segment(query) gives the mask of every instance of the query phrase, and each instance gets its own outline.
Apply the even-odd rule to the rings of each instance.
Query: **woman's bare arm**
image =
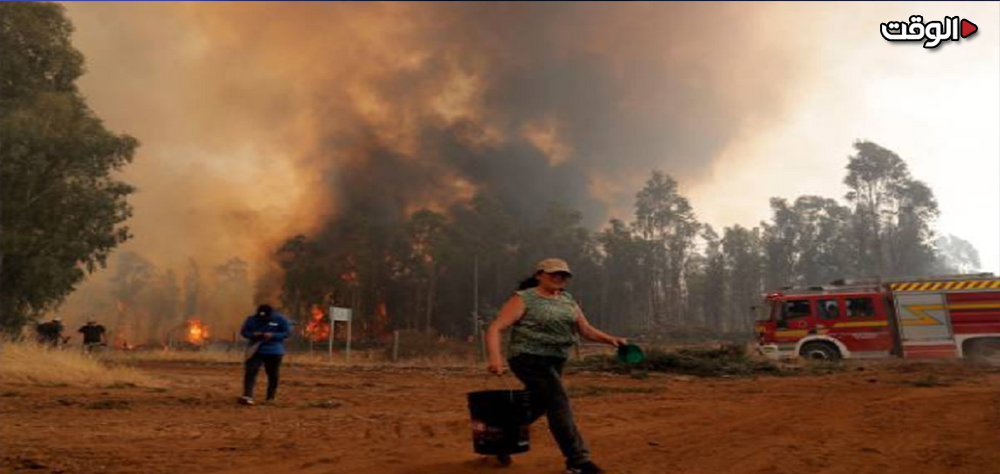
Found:
[[[489,363],[488,370],[492,373],[499,375],[504,371],[501,349],[501,332],[505,330],[522,318],[525,310],[524,303],[520,296],[515,294],[504,304],[495,320],[491,323],[487,331],[486,336],[487,349],[489,354]]]
[[[599,330],[590,324],[587,320],[579,306],[577,306],[576,313],[576,322],[579,333],[583,338],[591,341],[604,343],[615,346],[626,344],[627,340],[623,338],[612,336]]]

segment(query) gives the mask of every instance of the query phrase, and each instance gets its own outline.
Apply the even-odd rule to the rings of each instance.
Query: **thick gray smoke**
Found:
[[[193,257],[206,269],[238,256],[249,263],[252,280],[272,271],[267,265],[280,241],[294,234],[321,232],[348,208],[394,219],[421,208],[444,210],[485,192],[512,204],[516,212],[528,218],[554,200],[583,211],[587,225],[598,226],[613,211],[626,210],[650,170],[659,167],[683,183],[705,179],[714,159],[748,121],[759,124],[778,118],[789,101],[785,86],[808,74],[803,53],[776,31],[760,28],[761,21],[780,22],[780,15],[772,6],[741,4],[477,3],[282,3],[70,4],[68,9],[79,30],[75,38],[92,71],[80,85],[97,113],[113,128],[137,136],[144,144],[126,178],[139,186],[132,226],[136,238],[123,249],[138,252],[160,268],[182,270]]]

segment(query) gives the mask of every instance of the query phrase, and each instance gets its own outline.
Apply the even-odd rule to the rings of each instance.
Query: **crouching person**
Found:
[[[244,384],[243,396],[239,400],[242,405],[254,405],[253,393],[257,375],[261,367],[264,367],[268,381],[266,396],[267,401],[274,400],[279,382],[279,374],[281,362],[285,351],[283,341],[290,335],[290,325],[287,319],[280,313],[274,310],[271,306],[265,304],[259,306],[255,314],[249,316],[244,323],[240,332],[242,337],[248,340],[245,363]]]

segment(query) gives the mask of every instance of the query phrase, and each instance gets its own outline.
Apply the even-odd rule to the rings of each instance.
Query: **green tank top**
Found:
[[[538,294],[535,288],[517,292],[526,307],[521,319],[513,325],[510,335],[508,357],[513,357],[520,354],[528,354],[568,358],[570,348],[578,341],[575,322],[577,305],[570,294],[562,291],[558,296],[548,297]]]

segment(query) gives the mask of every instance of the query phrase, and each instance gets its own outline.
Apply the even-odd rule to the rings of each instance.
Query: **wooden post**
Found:
[[[350,356],[351,343],[352,333],[352,323],[353,315],[348,317],[347,324],[347,336],[346,345],[345,360],[349,362]]]
[[[398,361],[399,337],[399,329],[394,330],[393,338],[392,361],[394,363]]]
[[[332,362],[333,358],[334,333],[335,331],[335,323],[333,319],[332,312],[330,318],[331,319],[330,324],[330,328],[328,342],[328,361]]]

